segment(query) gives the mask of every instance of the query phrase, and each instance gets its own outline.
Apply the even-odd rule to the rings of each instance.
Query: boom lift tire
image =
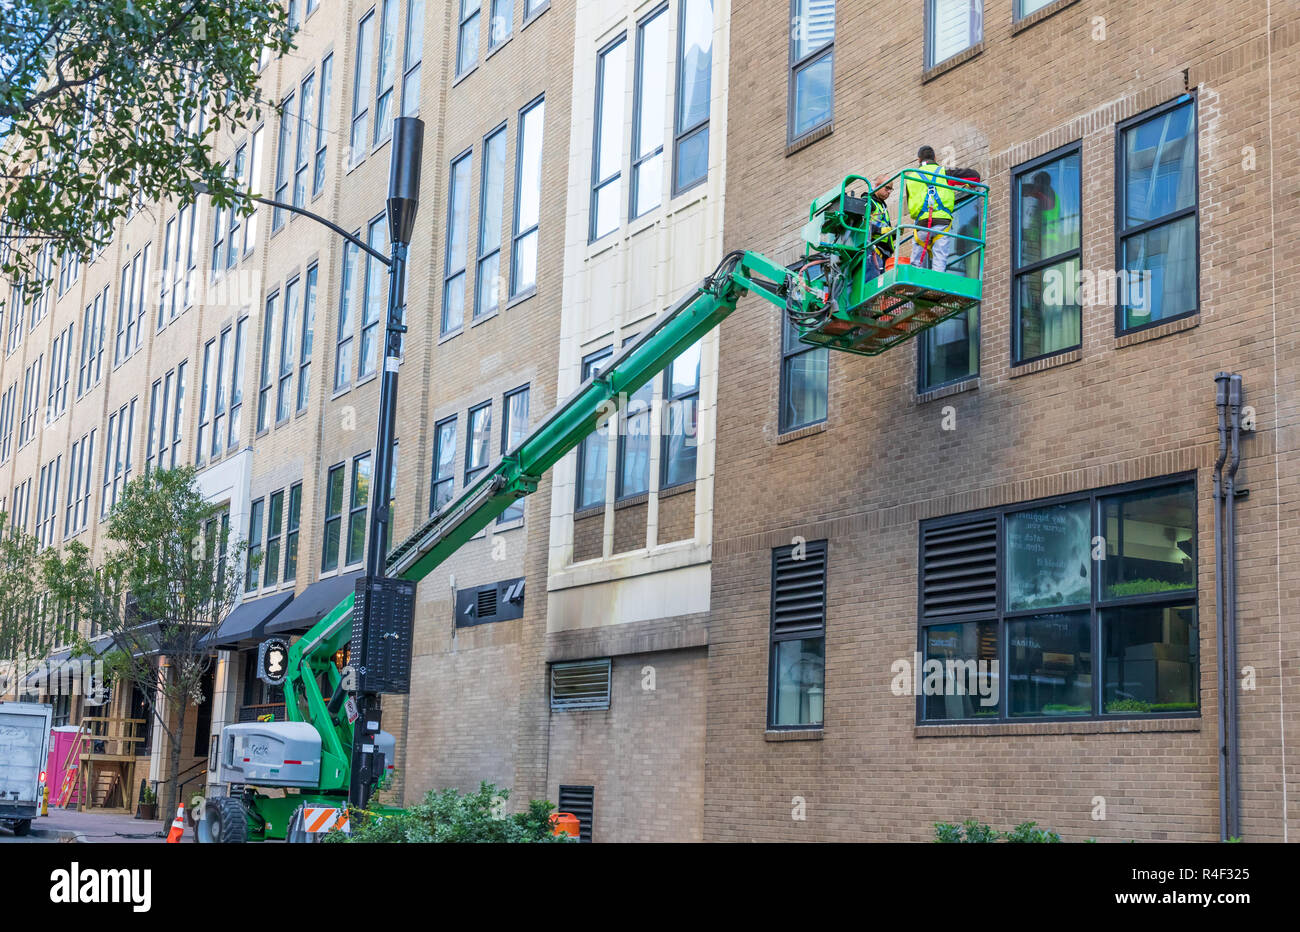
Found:
[[[242,800],[232,797],[220,797],[207,800],[204,816],[196,825],[195,834],[196,841],[200,843],[216,843],[239,844],[247,842],[248,831],[246,810]]]
[[[12,825],[12,829],[15,836],[20,837],[26,836],[30,833],[32,824],[30,819],[16,820]]]

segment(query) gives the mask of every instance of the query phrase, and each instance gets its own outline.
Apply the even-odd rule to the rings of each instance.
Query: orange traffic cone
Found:
[[[177,813],[166,838],[166,843],[179,843],[184,833],[184,804],[178,806]]]

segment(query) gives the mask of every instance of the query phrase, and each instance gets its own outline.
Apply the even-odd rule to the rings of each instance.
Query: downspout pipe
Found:
[[[1215,607],[1218,680],[1218,740],[1219,820],[1221,841],[1229,837],[1228,800],[1231,793],[1228,783],[1227,742],[1228,694],[1232,691],[1231,678],[1227,672],[1224,604],[1223,503],[1223,469],[1228,453],[1227,406],[1229,374],[1221,372],[1215,377],[1219,447],[1213,475],[1215,586]]]
[[[1241,375],[1232,374],[1228,383],[1228,412],[1230,435],[1230,453],[1223,490],[1225,547],[1224,562],[1224,595],[1226,615],[1225,635],[1227,642],[1226,660],[1228,711],[1228,758],[1227,763],[1230,787],[1228,828],[1230,837],[1241,837],[1238,691],[1236,681],[1238,671],[1237,650],[1236,510],[1235,505],[1237,496],[1236,477],[1241,461],[1240,448],[1242,393]]]

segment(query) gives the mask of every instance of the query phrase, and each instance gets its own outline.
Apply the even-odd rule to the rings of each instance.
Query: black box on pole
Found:
[[[351,644],[351,664],[356,674],[356,692],[362,694],[409,694],[411,666],[414,610],[416,585],[414,581],[383,577],[364,577],[356,581],[353,630]]]

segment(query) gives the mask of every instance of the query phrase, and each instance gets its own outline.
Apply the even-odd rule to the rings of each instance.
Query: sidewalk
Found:
[[[40,817],[32,821],[32,833],[68,842],[107,843],[146,843],[163,844],[171,822],[145,821],[126,815],[64,810],[50,807],[48,817]],[[181,843],[193,843],[192,830],[187,826]]]

